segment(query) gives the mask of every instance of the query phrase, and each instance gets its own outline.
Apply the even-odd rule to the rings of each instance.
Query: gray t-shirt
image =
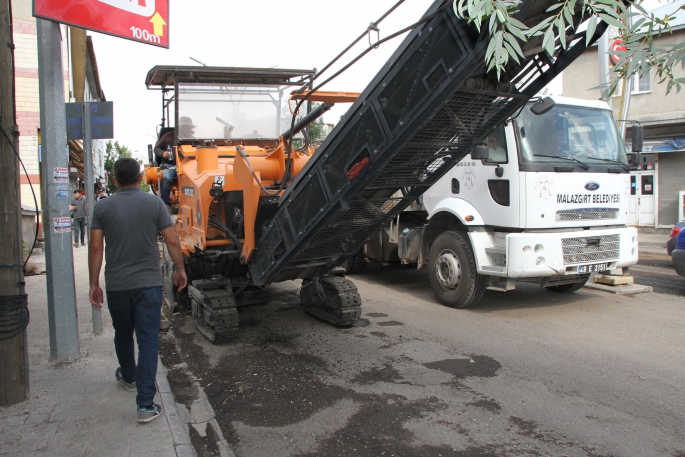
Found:
[[[158,236],[159,232],[173,225],[166,206],[159,197],[145,193],[136,187],[120,189],[113,195],[99,202],[94,206],[91,230],[103,230],[105,240],[105,270],[106,290],[111,291],[119,291],[163,285],[160,263],[160,256],[158,244]]]
[[[86,200],[83,196],[82,198],[77,200],[76,198],[72,199],[71,206],[76,206],[76,208],[73,213],[73,217],[76,218],[85,218],[86,216]]]

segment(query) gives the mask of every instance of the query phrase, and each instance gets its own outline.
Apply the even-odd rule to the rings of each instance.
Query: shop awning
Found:
[[[660,153],[681,152],[685,152],[685,136],[676,136],[674,137],[665,137],[645,139],[643,143],[643,153]],[[626,141],[626,151],[630,152],[632,149],[632,145],[631,141]]]

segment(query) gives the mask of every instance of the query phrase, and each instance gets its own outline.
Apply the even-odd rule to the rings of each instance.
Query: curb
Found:
[[[188,430],[178,413],[173,395],[166,375],[167,371],[158,355],[158,371],[156,377],[157,388],[161,399],[163,409],[169,425],[177,457],[193,457],[196,455],[191,443]]]

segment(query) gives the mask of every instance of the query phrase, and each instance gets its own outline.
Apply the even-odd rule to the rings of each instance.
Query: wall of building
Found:
[[[30,207],[36,206],[31,190],[32,184],[36,195],[39,208],[43,207],[40,200],[40,190],[38,144],[38,131],[40,122],[38,72],[37,38],[36,19],[32,17],[32,0],[12,0],[14,52],[15,60],[15,81],[17,120],[20,134],[19,141],[19,151],[28,175],[21,171],[20,180],[21,204]],[[65,102],[69,93],[68,51],[65,39],[62,43],[63,50],[62,54],[65,86]],[[66,37],[66,28],[62,26],[62,36]]]

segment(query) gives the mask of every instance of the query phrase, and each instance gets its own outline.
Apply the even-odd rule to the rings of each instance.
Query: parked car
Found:
[[[666,243],[666,247],[668,255],[672,255],[672,251],[675,249],[677,236],[685,226],[685,222],[677,222],[673,227],[668,242]]]
[[[677,273],[681,276],[685,276],[685,230],[681,230],[676,237],[676,243],[671,255],[674,267]]]

